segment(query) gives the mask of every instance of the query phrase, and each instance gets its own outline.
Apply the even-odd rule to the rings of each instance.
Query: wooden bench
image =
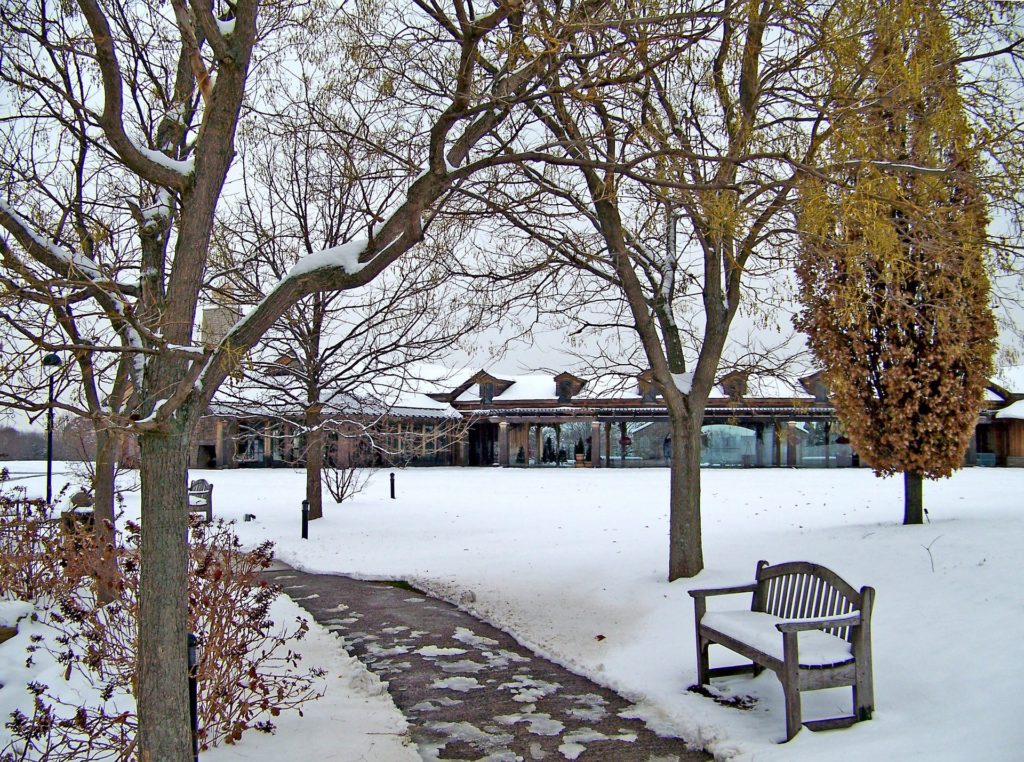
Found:
[[[769,566],[766,561],[758,561],[754,583],[726,588],[691,590],[690,595],[694,598],[699,685],[707,685],[712,677],[752,671],[756,675],[764,668],[774,671],[782,683],[785,699],[787,741],[792,739],[804,724],[811,730],[845,727],[870,718],[873,710],[873,684],[871,660],[870,623],[875,591],[866,585],[859,592],[826,567],[807,562],[792,562]],[[802,722],[800,691],[852,686],[854,712],[849,716]],[[716,643],[753,661],[751,665],[710,668],[709,646]],[[706,602],[710,596],[751,593],[750,609],[707,611]]]
[[[188,512],[203,512],[206,516],[206,520],[208,523],[212,521],[212,493],[213,485],[204,479],[199,479],[191,482],[187,491]]]

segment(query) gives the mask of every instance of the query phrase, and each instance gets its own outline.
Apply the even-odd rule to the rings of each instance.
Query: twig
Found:
[[[926,546],[922,546],[928,554],[931,566],[931,570],[934,574],[935,568],[934,559],[931,550],[932,545],[940,539],[944,535],[940,535],[935,538]]]

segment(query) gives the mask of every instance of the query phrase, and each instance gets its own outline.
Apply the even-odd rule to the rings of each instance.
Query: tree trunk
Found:
[[[187,633],[188,623],[186,478],[189,441],[188,428],[173,418],[168,425],[176,428],[167,433],[145,433],[140,436],[142,493],[142,515],[137,692],[140,741],[140,759],[155,762],[188,762],[193,759],[187,685]]]
[[[670,483],[670,536],[669,581],[696,576],[704,567],[702,544],[700,505],[700,425],[695,426],[684,416],[672,416],[672,449]]]
[[[921,474],[908,472],[904,472],[904,494],[905,504],[903,525],[924,524],[923,497],[923,478]]]
[[[117,598],[119,574],[116,560],[115,507],[115,482],[116,464],[121,438],[114,430],[99,427],[96,431],[96,454],[93,485],[93,511],[98,555],[95,568],[97,596],[100,602],[107,603]]]
[[[318,519],[323,516],[322,495],[322,472],[324,460],[324,433],[320,425],[320,416],[318,412],[306,412],[305,422],[307,427],[306,468],[306,498],[309,502],[309,520]]]

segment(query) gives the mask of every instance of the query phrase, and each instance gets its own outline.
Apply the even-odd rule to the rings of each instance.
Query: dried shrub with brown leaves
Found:
[[[47,595],[58,597],[65,595],[80,584],[83,575],[88,574],[87,557],[96,550],[91,534],[80,534],[78,524],[62,520],[61,515],[41,499],[27,499],[24,487],[7,488],[8,472],[5,468],[0,473],[0,596],[24,600],[33,600]]]
[[[190,626],[199,639],[200,653],[197,672],[199,746],[204,750],[222,741],[232,744],[249,728],[273,733],[272,717],[323,695],[316,686],[323,670],[302,668],[300,655],[291,647],[307,633],[308,623],[300,618],[288,628],[273,623],[269,608],[279,592],[259,577],[274,559],[270,542],[250,551],[243,550],[229,523],[204,524],[197,515],[190,526]],[[33,650],[47,649],[65,669],[63,685],[30,685],[34,706],[32,715],[15,713],[6,725],[12,740],[0,750],[0,762],[19,760],[131,760],[137,724],[133,694],[136,661],[139,525],[128,522],[118,562],[123,574],[120,598],[99,607],[81,575],[78,584],[51,597],[47,615],[55,636],[34,644]],[[79,568],[91,549],[83,542],[58,543],[60,568]],[[64,699],[75,692],[94,698],[79,706]]]
[[[309,623],[301,617],[289,628],[276,629],[268,610],[280,591],[259,576],[273,562],[273,545],[269,541],[245,552],[230,525],[221,520],[207,525],[195,516],[191,524],[190,577],[189,599],[191,628],[198,634],[201,653],[198,667],[200,744],[202,749],[221,741],[234,742],[249,728],[273,732],[272,718],[289,709],[300,709],[302,703],[323,695],[313,687],[324,671],[300,669],[301,656],[289,646],[305,637]]]

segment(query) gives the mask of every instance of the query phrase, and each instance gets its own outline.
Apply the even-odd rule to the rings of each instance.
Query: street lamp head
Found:
[[[43,356],[42,363],[43,367],[49,369],[51,373],[62,365],[62,361],[60,355],[56,353],[49,353]]]

